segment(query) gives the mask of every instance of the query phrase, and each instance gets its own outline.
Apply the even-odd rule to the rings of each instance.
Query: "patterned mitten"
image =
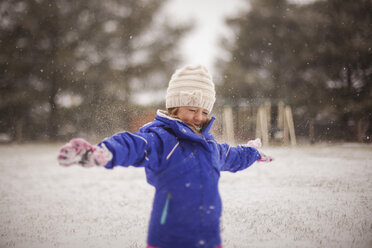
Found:
[[[258,150],[260,154],[260,159],[257,161],[262,162],[271,162],[273,161],[273,157],[267,155],[263,153],[259,150],[262,146],[261,140],[258,137],[257,139],[248,141],[247,144],[247,146],[252,147]]]
[[[58,159],[59,164],[63,166],[80,165],[84,167],[103,166],[112,159],[112,155],[110,151],[108,151],[106,147],[102,148],[97,146],[93,146],[83,139],[77,138],[78,139],[73,139],[62,147],[59,154]]]

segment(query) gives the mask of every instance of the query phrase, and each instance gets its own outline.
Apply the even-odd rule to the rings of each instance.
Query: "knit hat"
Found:
[[[215,88],[212,79],[211,75],[205,67],[201,65],[189,65],[177,70],[172,76],[167,90],[166,99],[166,107],[167,109],[175,107],[189,106],[202,108],[206,109],[211,113],[215,100]]]

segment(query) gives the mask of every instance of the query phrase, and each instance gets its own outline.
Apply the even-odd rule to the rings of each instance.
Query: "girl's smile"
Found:
[[[208,118],[208,112],[206,109],[195,107],[190,107],[186,106],[188,107],[179,107],[177,114],[177,117],[181,120],[186,123],[191,124],[197,128],[202,128],[205,123],[207,122]]]

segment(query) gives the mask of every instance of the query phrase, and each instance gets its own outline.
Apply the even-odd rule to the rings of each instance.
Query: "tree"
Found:
[[[372,124],[372,53],[370,42],[372,35],[372,1],[368,0],[354,1],[343,1],[341,5],[339,1],[331,0],[326,1],[320,1],[308,6],[309,11],[318,12],[322,17],[322,25],[319,25],[319,33],[320,39],[312,44],[311,47],[318,61],[316,68],[317,73],[323,74],[327,97],[324,101],[331,107],[330,112],[334,115],[343,128],[343,134],[348,138],[355,138],[355,131],[351,127],[360,121],[369,121],[369,130],[371,130]]]
[[[310,119],[329,119],[331,124],[345,117],[341,110],[352,109],[353,116],[370,115],[371,78],[370,74],[371,64],[371,52],[368,47],[371,34],[371,1],[344,1],[341,5],[339,1],[320,1],[305,5],[296,5],[284,1],[264,0],[252,2],[251,10],[235,18],[231,18],[226,21],[235,32],[235,39],[229,42],[224,40],[223,46],[231,53],[231,58],[226,61],[219,61],[223,80],[220,92],[227,98],[241,100],[249,99],[253,102],[260,102],[264,99],[269,99],[273,101],[283,100],[293,106],[298,129],[305,128]],[[346,128],[345,124],[351,120],[347,118],[341,129]]]
[[[295,69],[292,62],[293,58],[292,54],[297,53],[302,44],[299,35],[303,36],[300,23],[298,23],[294,15],[297,7],[284,1],[263,0],[265,1],[253,1],[251,9],[248,13],[243,13],[240,17],[228,19],[227,22],[235,32],[235,39],[230,46],[231,58],[228,62],[224,73],[226,86],[229,88],[229,92],[234,91],[235,98],[251,98],[256,99],[269,97],[283,99],[290,101],[292,96],[289,93],[290,86],[287,82],[292,76]],[[290,66],[282,67],[290,64]]]
[[[3,19],[0,25],[0,45],[3,52],[0,56],[0,117],[1,115],[0,132],[6,132],[16,136],[16,127],[18,122],[18,137],[22,134],[32,140],[44,135],[53,140],[60,134],[65,134],[67,129],[77,132],[82,129],[94,133],[98,128],[107,131],[113,127],[110,117],[119,115],[120,109],[126,109],[134,102],[131,100],[132,92],[143,80],[157,78],[157,82],[148,86],[164,87],[165,81],[160,82],[161,77],[169,74],[180,59],[175,50],[184,33],[191,29],[191,25],[174,26],[156,21],[156,15],[165,1],[161,0],[122,1],[116,0],[100,1],[96,0],[88,1],[37,0],[39,1],[5,0],[0,3]]]

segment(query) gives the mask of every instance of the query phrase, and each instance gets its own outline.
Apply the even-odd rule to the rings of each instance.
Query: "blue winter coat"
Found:
[[[168,117],[163,111],[158,111],[154,121],[142,127],[139,132],[132,133],[126,132],[117,134],[103,141],[100,145],[104,144],[113,154],[113,158],[105,167],[110,169],[116,166],[132,166],[145,168],[148,183],[154,186],[156,190],[149,226],[148,237],[148,245],[164,248],[171,248],[214,247],[221,245],[220,232],[220,220],[222,208],[218,185],[221,170],[234,172],[245,169],[261,157],[255,148],[243,146],[232,147],[227,144],[219,144],[209,132],[213,122],[214,117],[203,131],[202,136],[195,133],[184,122]]]

